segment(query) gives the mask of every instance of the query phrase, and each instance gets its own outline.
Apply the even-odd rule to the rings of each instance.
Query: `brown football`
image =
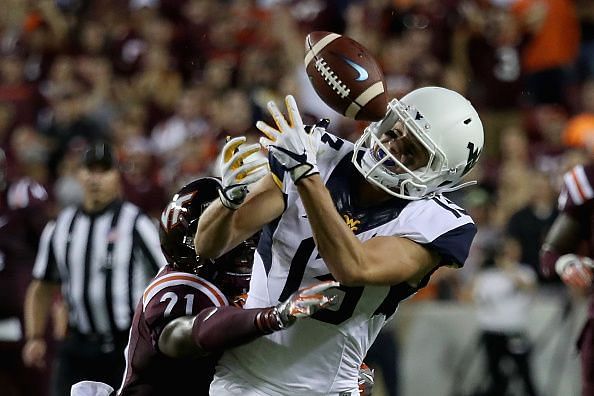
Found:
[[[339,113],[347,117],[358,120],[377,121],[383,118],[386,112],[388,100],[384,75],[380,65],[364,46],[350,38],[336,33],[321,31],[315,31],[308,34],[306,38],[306,53],[304,61],[307,75],[314,89],[318,95],[326,104]]]

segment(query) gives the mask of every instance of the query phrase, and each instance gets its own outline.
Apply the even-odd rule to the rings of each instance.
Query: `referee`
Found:
[[[55,221],[49,221],[42,234],[33,272],[34,279],[28,288],[25,304],[25,322],[27,341],[23,350],[23,358],[26,364],[33,367],[44,367],[46,346],[43,337],[53,296],[60,287],[68,308],[68,332],[59,352],[52,381],[53,396],[69,395],[71,385],[81,380],[91,379],[104,382],[115,388],[119,386],[125,368],[124,352],[135,307],[147,283],[166,262],[160,250],[158,231],[151,219],[133,204],[122,200],[120,174],[113,154],[109,146],[99,142],[84,153],[78,176],[84,192],[83,203],[78,207],[68,207],[61,211]]]

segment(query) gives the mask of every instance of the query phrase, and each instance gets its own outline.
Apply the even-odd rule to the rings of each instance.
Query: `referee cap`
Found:
[[[84,153],[82,159],[82,165],[87,168],[94,167],[99,167],[103,169],[108,170],[116,167],[117,163],[113,150],[109,144],[104,142],[99,142],[91,145]]]

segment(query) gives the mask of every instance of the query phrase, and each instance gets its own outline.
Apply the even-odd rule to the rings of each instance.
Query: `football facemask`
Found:
[[[389,103],[386,115],[382,120],[369,125],[355,144],[352,162],[359,171],[366,179],[391,195],[410,200],[418,199],[438,193],[452,191],[475,183],[471,182],[459,184],[460,180],[472,167],[478,158],[483,144],[483,134],[482,125],[475,110],[467,100],[453,91],[435,87],[417,89],[400,100],[394,99]],[[405,145],[393,143],[404,136],[409,142]]]

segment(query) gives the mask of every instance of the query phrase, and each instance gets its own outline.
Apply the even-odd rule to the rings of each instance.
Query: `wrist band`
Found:
[[[276,331],[282,330],[284,327],[277,309],[273,307],[258,312],[254,320],[256,326],[262,333],[266,334],[270,334]]]
[[[559,257],[555,263],[555,270],[560,277],[566,269],[568,267],[575,264],[580,262],[580,258],[577,255],[573,254],[566,254]]]

